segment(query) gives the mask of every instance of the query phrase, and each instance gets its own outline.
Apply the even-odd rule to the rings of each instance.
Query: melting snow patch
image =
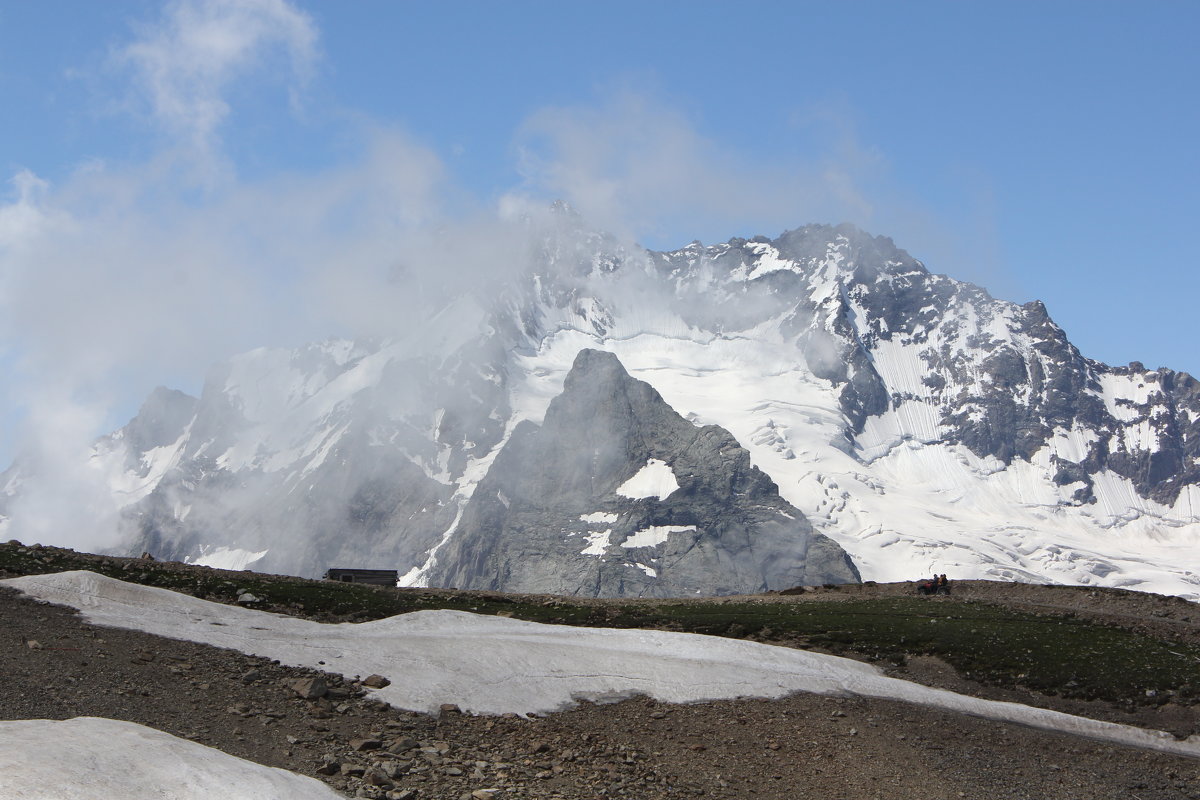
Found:
[[[622,542],[621,546],[626,548],[649,547],[657,546],[666,542],[670,533],[696,531],[696,526],[653,526],[637,531]]]
[[[9,800],[46,800],[50,798],[120,798],[124,800],[207,800],[211,798],[292,798],[296,800],[337,800],[342,796],[313,778],[258,764],[135,723],[88,717],[65,720],[0,721],[0,796]]]
[[[591,524],[614,524],[618,519],[619,514],[606,512],[596,512],[579,516],[580,521]]]
[[[398,708],[433,713],[444,703],[455,703],[469,713],[541,713],[569,707],[579,700],[647,695],[662,702],[694,702],[741,697],[778,698],[798,691],[893,699],[987,718],[1200,758],[1200,736],[1179,742],[1170,734],[1084,718],[1014,703],[983,700],[887,677],[876,667],[839,657],[733,639],[662,631],[577,628],[450,611],[422,611],[360,624],[328,624],[218,604],[158,588],[134,585],[84,571],[6,579],[0,582],[31,597],[75,607],[91,624],[123,628],[238,650],[291,665],[355,675],[380,674],[394,681],[372,695]],[[0,735],[0,752],[17,753],[22,766],[35,762],[62,779],[113,778],[144,781],[146,764],[166,764],[177,778],[177,758],[139,755],[140,766],[120,765],[113,769],[63,769],[61,740],[42,743],[36,753],[55,752],[52,760],[17,751],[29,737]],[[51,796],[140,797],[125,790],[91,790]],[[101,731],[88,737],[104,747],[115,739]],[[216,788],[182,798],[231,796]],[[19,773],[0,765],[0,782]],[[305,796],[283,792],[264,792],[261,796]],[[22,781],[18,790],[38,783]]]
[[[664,500],[679,487],[675,474],[666,463],[658,459],[650,459],[642,469],[616,489],[616,494],[633,499],[643,499],[656,497],[660,500]]]

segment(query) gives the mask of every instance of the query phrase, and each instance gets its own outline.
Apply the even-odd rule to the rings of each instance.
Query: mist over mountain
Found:
[[[547,224],[533,226],[527,268],[513,279],[438,298],[403,337],[318,342],[295,350],[255,349],[213,369],[199,398],[158,388],[128,425],[96,443],[89,466],[104,477],[128,551],[222,566],[315,575],[332,566],[398,568],[407,583],[606,595],[723,593],[856,578],[893,581],[935,571],[962,577],[1124,586],[1200,598],[1200,575],[1191,569],[1200,529],[1200,384],[1183,372],[1103,365],[1081,355],[1039,302],[1016,305],[926,268],[890,241],[847,226],[809,225],[780,235],[655,253],[591,231],[562,207]],[[0,533],[21,538],[29,486],[54,478],[18,461],[0,480]]]

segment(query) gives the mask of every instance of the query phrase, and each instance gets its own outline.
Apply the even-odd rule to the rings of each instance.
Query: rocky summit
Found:
[[[123,551],[214,566],[317,576],[332,567],[395,569],[405,585],[459,585],[592,594],[722,593],[854,575],[834,568],[845,550],[863,580],[896,581],[936,572],[966,578],[1133,588],[1200,599],[1193,549],[1200,538],[1200,385],[1188,374],[1141,365],[1109,366],[1082,355],[1042,304],[999,301],[982,288],[934,273],[889,240],[848,226],[809,225],[780,234],[657,253],[591,230],[567,208],[527,224],[522,269],[428,300],[428,315],[383,340],[340,340],[244,353],[213,369],[198,399],[165,388],[154,391],[135,420],[95,444],[87,469],[69,470],[76,484],[59,486],[59,471],[35,459],[17,461],[0,480],[0,535],[33,540],[45,504],[79,503],[105,540],[121,539]],[[96,484],[80,492],[81,474]]]
[[[720,426],[696,426],[675,412],[649,384],[631,377],[613,354],[586,349],[577,354],[561,394],[550,403],[541,427],[525,421],[514,432],[467,505],[455,535],[439,553],[429,579],[435,585],[596,596],[665,596],[748,593],[814,584],[857,582],[860,575],[841,546],[814,531],[801,512],[781,498],[772,479],[751,464],[750,454]]]

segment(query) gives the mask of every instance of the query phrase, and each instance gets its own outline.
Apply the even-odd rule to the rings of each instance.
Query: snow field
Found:
[[[393,680],[373,696],[398,708],[433,713],[443,703],[455,703],[469,713],[543,713],[566,708],[581,699],[603,701],[644,694],[665,702],[683,703],[743,697],[778,698],[797,691],[892,699],[1124,744],[1200,758],[1200,736],[1179,742],[1168,734],[1093,720],[1022,705],[977,699],[884,676],[877,668],[853,660],[739,640],[661,631],[573,628],[451,611],[423,611],[365,623],[325,624],[209,602],[165,590],[126,583],[84,571],[12,578],[0,582],[34,598],[77,608],[91,624],[129,629],[228,648],[298,666],[341,673],[348,677],[377,673]]]

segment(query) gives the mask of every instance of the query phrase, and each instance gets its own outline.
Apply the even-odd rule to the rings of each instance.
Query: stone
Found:
[[[377,750],[381,748],[383,744],[381,740],[373,738],[350,739],[349,746],[356,751],[362,751]]]
[[[377,689],[387,687],[391,682],[386,678],[377,674],[372,674],[363,680],[362,684],[367,687]]]
[[[311,677],[296,679],[289,684],[290,688],[294,691],[302,698],[306,700],[315,700],[325,696],[328,691],[327,685],[324,679],[320,675]]]
[[[409,736],[405,736],[395,740],[389,745],[388,750],[393,753],[403,753],[416,748],[420,746],[419,742],[415,739]]]
[[[237,604],[247,605],[261,602],[261,599],[249,592],[244,592],[238,595],[237,600]]]
[[[386,789],[392,788],[394,784],[382,770],[374,768],[367,771],[364,776],[365,781],[374,786]]]

